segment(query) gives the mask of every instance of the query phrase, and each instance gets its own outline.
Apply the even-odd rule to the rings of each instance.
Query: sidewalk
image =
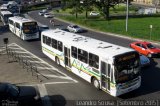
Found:
[[[13,84],[24,85],[34,85],[38,83],[39,81],[39,80],[35,78],[37,77],[32,76],[30,72],[26,72],[28,71],[26,69],[22,69],[24,68],[17,62],[10,58],[10,60],[9,60],[7,55],[6,52],[0,52],[0,73],[1,77],[0,78],[0,82],[8,82]]]

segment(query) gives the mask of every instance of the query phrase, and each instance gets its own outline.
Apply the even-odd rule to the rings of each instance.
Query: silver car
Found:
[[[79,32],[83,32],[83,29],[81,28],[77,25],[70,25],[66,28],[71,32],[78,33]]]

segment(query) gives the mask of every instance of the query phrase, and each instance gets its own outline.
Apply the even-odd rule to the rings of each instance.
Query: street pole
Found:
[[[20,10],[21,6],[19,4],[19,16],[20,14]]]
[[[152,30],[153,26],[151,24],[150,26],[150,39],[151,41]]]
[[[128,12],[129,14],[128,9],[129,1],[127,0],[126,7],[127,7],[126,10],[126,33],[128,30]]]

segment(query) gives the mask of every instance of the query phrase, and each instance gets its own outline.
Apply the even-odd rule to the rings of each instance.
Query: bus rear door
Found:
[[[65,46],[64,47],[64,59],[65,67],[70,69],[71,68],[70,59],[70,48],[69,48]]]
[[[110,79],[111,69],[111,65],[105,62],[101,61],[101,85],[102,89],[104,89],[106,91],[110,92]]]

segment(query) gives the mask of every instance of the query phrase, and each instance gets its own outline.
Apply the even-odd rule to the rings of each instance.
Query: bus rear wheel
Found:
[[[93,78],[92,83],[95,88],[99,90],[100,89],[100,85],[98,80],[95,78]]]

